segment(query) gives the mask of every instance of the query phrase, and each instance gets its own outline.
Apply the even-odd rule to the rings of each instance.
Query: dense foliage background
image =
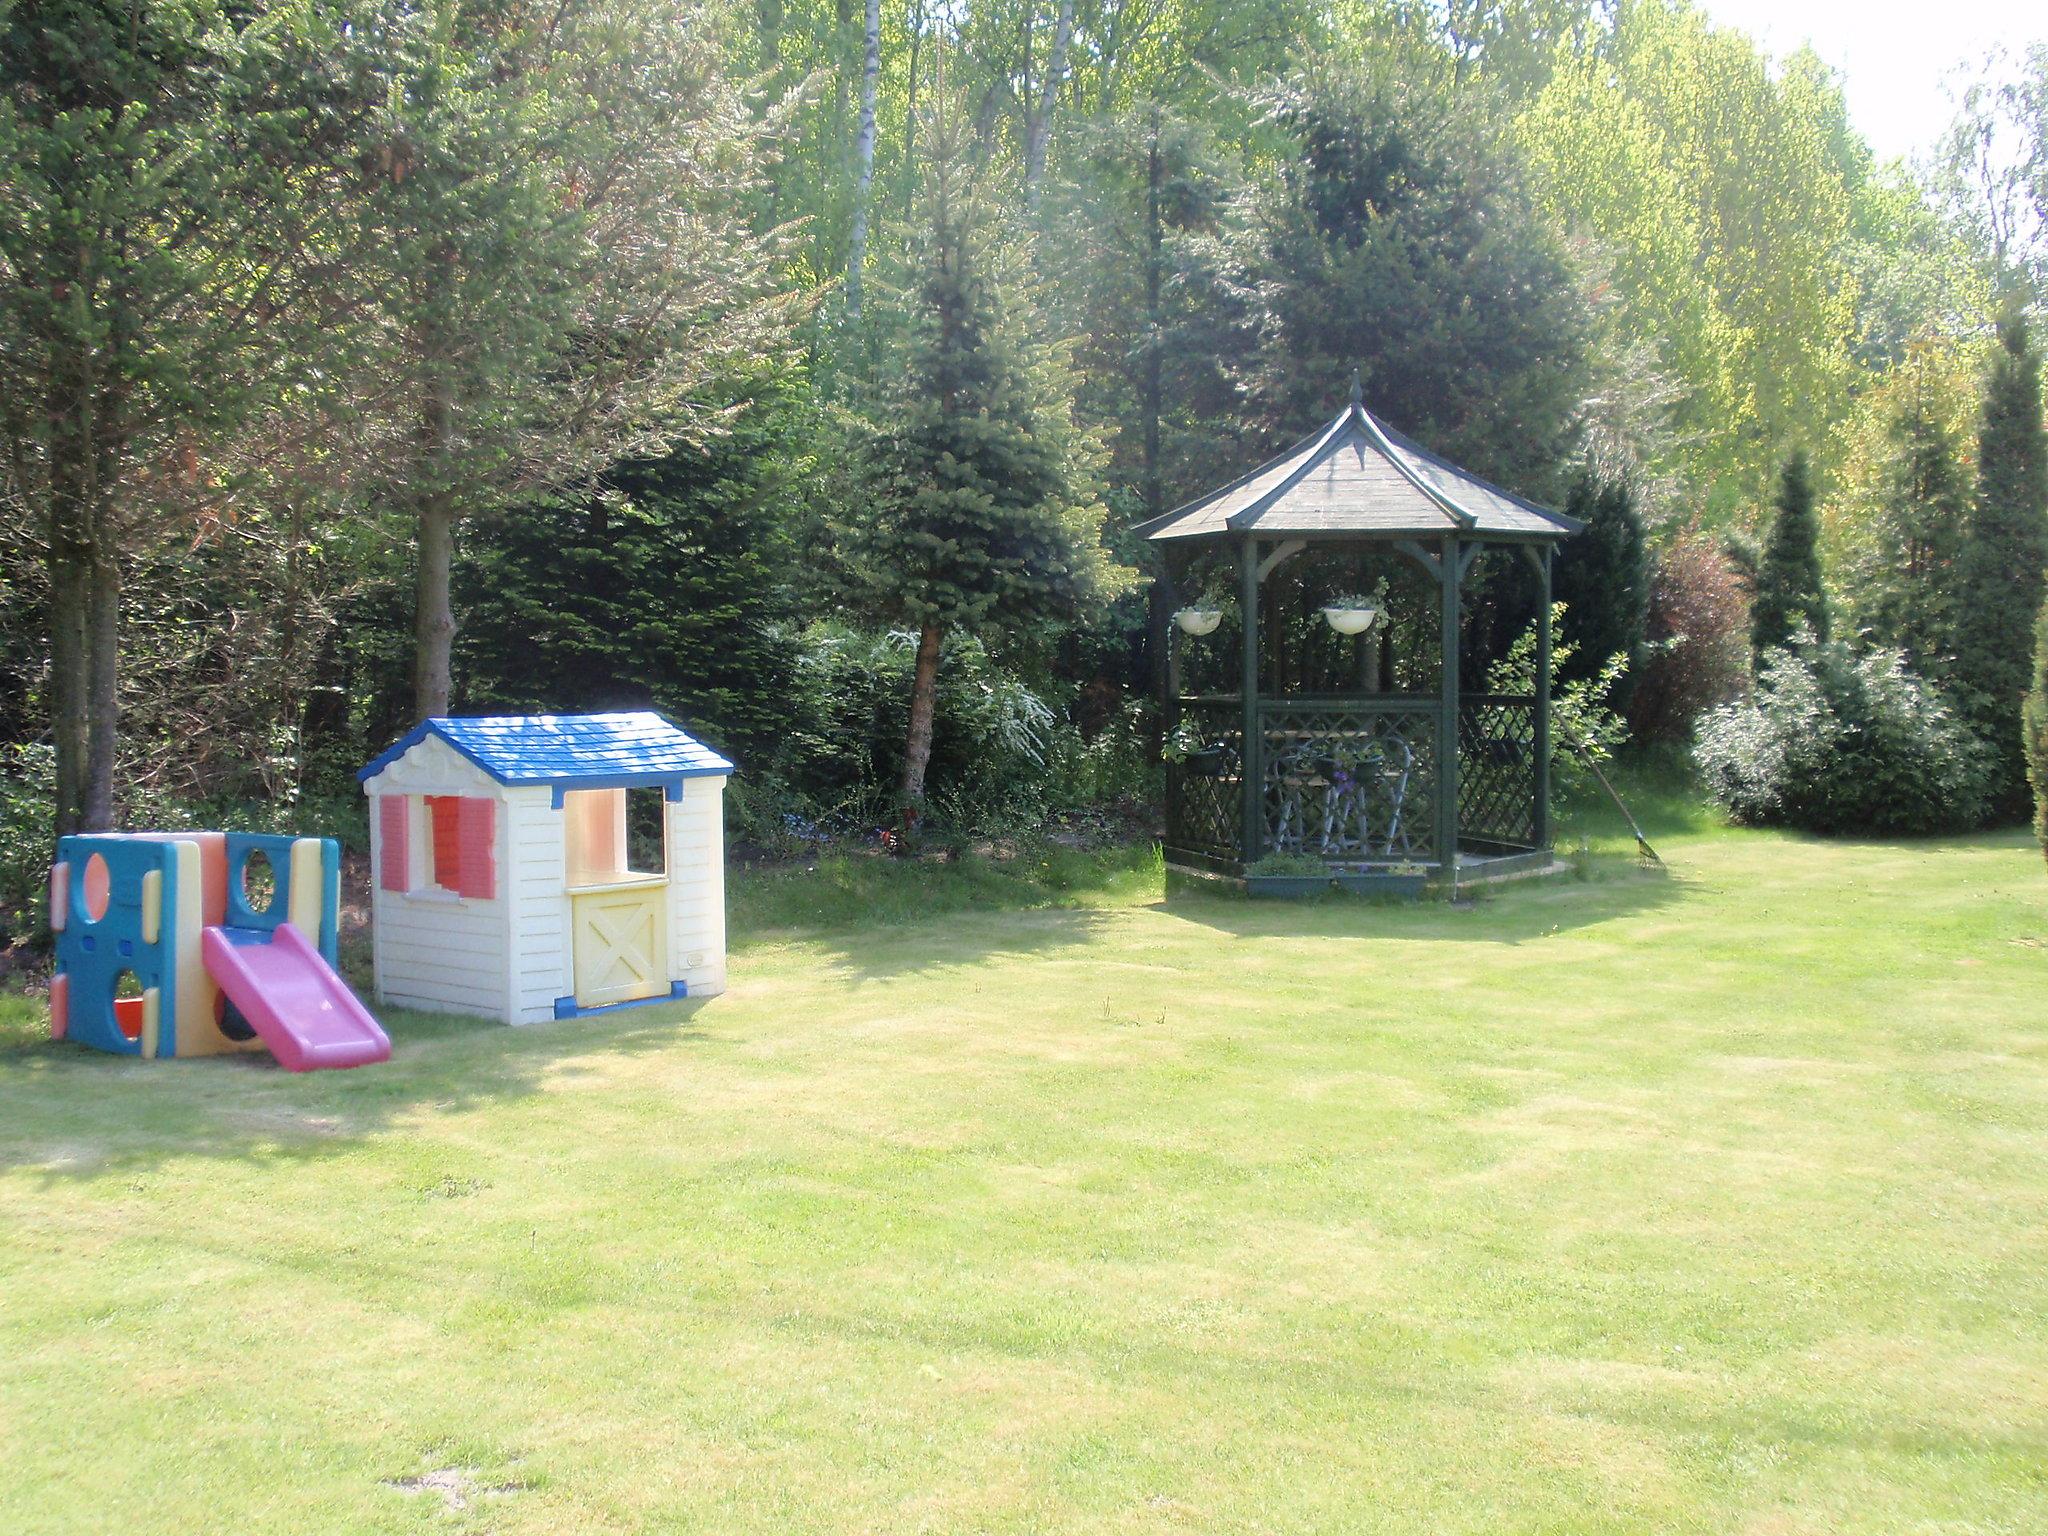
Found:
[[[1115,805],[1141,816],[1155,790],[1166,615],[1204,576],[1160,570],[1124,529],[1245,469],[1333,414],[1355,370],[1380,414],[1480,473],[1592,520],[1557,572],[1575,686],[1597,685],[1642,741],[1684,743],[1717,707],[1708,763],[1732,810],[1838,828],[1957,824],[2024,809],[2023,712],[2048,543],[2037,317],[2048,286],[2048,49],[1986,61],[1943,148],[1922,164],[1878,163],[1847,121],[1839,83],[1808,53],[1777,60],[1680,0],[1299,4],[1297,0],[1010,0],[983,7],[576,0],[541,14],[511,1],[282,0],[239,7],[19,0],[0,14],[0,838],[0,921],[19,928],[52,828],[215,816],[359,832],[352,771],[424,710],[664,708],[740,760],[739,837],[778,852],[895,823],[909,795],[934,833],[988,833]],[[1877,741],[1884,789],[1746,790],[1818,712]],[[1509,662],[1533,612],[1481,566],[1466,648],[1474,676]]]

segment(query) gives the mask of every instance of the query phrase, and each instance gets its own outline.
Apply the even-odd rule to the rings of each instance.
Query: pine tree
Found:
[[[1946,681],[1952,677],[1963,606],[1957,583],[1969,496],[1967,478],[1953,433],[1935,410],[1924,388],[1914,387],[1890,425],[1891,459],[1886,468],[1873,562],[1860,585],[1863,620],[1878,643],[1905,651],[1916,673],[1929,680]]]
[[[1585,521],[1585,530],[1561,546],[1554,574],[1554,597],[1566,605],[1562,636],[1572,649],[1571,660],[1558,670],[1561,681],[1596,677],[1614,655],[1624,656],[1629,669],[1610,697],[1616,708],[1625,708],[1645,641],[1649,600],[1649,567],[1642,524],[1632,488],[1623,481],[1602,481],[1590,473],[1580,476],[1567,499],[1565,511]]]
[[[999,247],[997,220],[974,185],[962,108],[942,92],[923,144],[921,227],[899,302],[903,335],[876,402],[867,505],[838,530],[851,599],[871,617],[914,630],[918,636],[901,793],[907,817],[923,802],[942,644],[950,632],[992,625],[1036,626],[1068,616],[1129,574],[1112,569],[1101,545],[1105,512],[1071,414],[1071,380],[1060,353],[1034,336],[1025,268],[1014,239]]]
[[[1803,625],[1819,641],[1828,638],[1829,622],[1818,549],[1819,527],[1809,461],[1803,448],[1791,453],[1782,469],[1774,519],[1758,565],[1751,615],[1752,650],[1759,659],[1766,650],[1787,645]]]
[[[2041,610],[2048,571],[2048,435],[2044,435],[2040,361],[2024,319],[2016,315],[2003,321],[1987,379],[1979,447],[1979,482],[1958,561],[1959,600],[1965,620],[1958,632],[1955,677],[1961,708],[1995,755],[1994,796],[2000,810],[2015,812],[2025,801],[2025,763],[2020,734],[2020,704],[2028,683],[2033,617]]]
[[[1550,481],[1577,444],[1587,386],[1590,314],[1558,228],[1535,209],[1514,148],[1421,57],[1397,49],[1365,62],[1317,58],[1271,94],[1271,116],[1296,141],[1277,178],[1257,194],[1238,259],[1237,285],[1256,302],[1258,345],[1248,368],[1247,393],[1276,444],[1292,441],[1343,401],[1353,371],[1361,374],[1365,401],[1402,430],[1508,487],[1546,497],[1564,488]]]
[[[2044,857],[2048,857],[2048,602],[2044,602],[2036,622],[2033,685],[2023,705],[2023,731],[2027,771],[2034,803],[2034,829],[2043,849]]]

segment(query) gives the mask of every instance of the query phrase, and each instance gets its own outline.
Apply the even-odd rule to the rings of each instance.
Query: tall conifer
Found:
[[[914,631],[917,647],[901,794],[907,814],[923,803],[942,644],[951,632],[988,626],[1032,627],[1066,617],[1115,583],[1101,540],[1105,509],[1096,491],[1085,443],[1072,423],[1072,381],[1061,354],[1034,335],[1028,271],[1015,230],[999,245],[999,221],[977,188],[964,110],[942,90],[924,136],[920,228],[900,295],[901,340],[876,399],[871,488],[864,509],[838,530],[852,598],[870,617]]]
[[[1979,443],[1979,482],[1958,561],[1959,598],[1966,621],[1958,631],[1956,679],[1961,707],[1994,753],[1994,801],[2006,812],[2018,811],[2025,801],[2025,762],[2020,733],[2021,700],[2028,687],[2035,624],[2048,584],[2048,435],[2044,435],[2040,361],[2024,318],[2014,315],[1999,325],[1999,344],[1988,373]]]
[[[1809,461],[1803,449],[1794,450],[1783,466],[1771,529],[1759,563],[1752,607],[1752,650],[1760,657],[1765,650],[1787,645],[1803,624],[1817,639],[1826,640],[1829,627],[1818,546],[1819,526]]]

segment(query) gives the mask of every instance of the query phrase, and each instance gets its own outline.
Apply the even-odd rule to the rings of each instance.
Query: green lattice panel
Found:
[[[1389,708],[1364,705],[1302,703],[1270,708],[1262,715],[1264,845],[1266,851],[1319,857],[1334,865],[1435,860],[1436,715],[1426,706]]]
[[[1535,819],[1536,773],[1535,718],[1532,700],[1483,698],[1465,701],[1460,710],[1459,829],[1463,838],[1534,848],[1536,836]]]

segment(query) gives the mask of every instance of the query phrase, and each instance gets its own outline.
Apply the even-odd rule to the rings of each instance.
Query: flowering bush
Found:
[[[1988,809],[1988,759],[1983,747],[1937,692],[1910,672],[1900,652],[1879,649],[1858,653],[1847,642],[1816,643],[1805,633],[1791,647],[1765,652],[1753,698],[1711,710],[1700,719],[1694,755],[1709,796],[1738,821],[1793,826],[1816,832],[1909,834],[1961,830],[1980,824]]]

